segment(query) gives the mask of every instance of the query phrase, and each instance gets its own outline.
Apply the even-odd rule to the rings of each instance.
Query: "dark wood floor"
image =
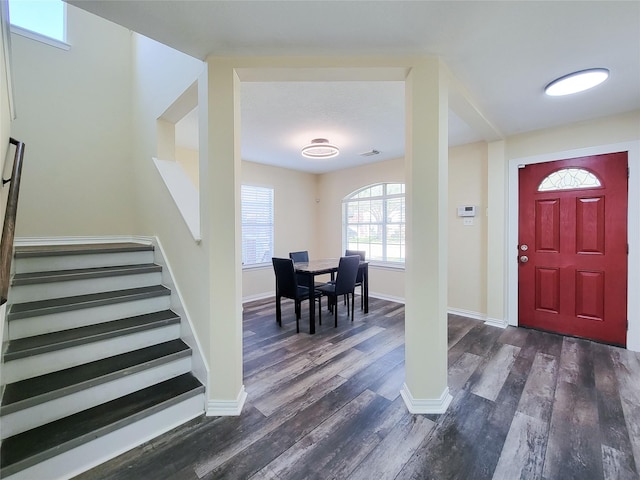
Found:
[[[373,299],[368,316],[357,311],[354,324],[347,320],[342,306],[337,330],[329,314],[315,336],[296,334],[292,303],[283,303],[283,327],[277,327],[273,300],[249,303],[244,308],[244,360],[247,403],[240,417],[201,417],[78,477],[82,479],[458,479],[468,480],[491,479],[639,479],[640,462],[640,354],[579,339],[511,327],[504,330],[458,316],[449,316],[449,386],[454,399],[445,415],[409,415],[399,393],[404,377],[404,306]]]

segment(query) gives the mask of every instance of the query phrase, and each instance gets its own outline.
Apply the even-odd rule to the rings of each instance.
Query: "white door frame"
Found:
[[[509,325],[518,326],[518,269],[517,256],[518,234],[518,200],[519,196],[518,177],[518,166],[558,160],[624,151],[628,151],[628,163],[630,171],[629,180],[628,205],[628,241],[629,245],[628,266],[628,293],[627,311],[629,326],[627,334],[627,349],[640,352],[640,294],[632,294],[640,291],[640,141],[633,141],[538,155],[510,160],[508,166],[508,182],[507,245],[505,253],[505,262],[507,266],[507,316]]]

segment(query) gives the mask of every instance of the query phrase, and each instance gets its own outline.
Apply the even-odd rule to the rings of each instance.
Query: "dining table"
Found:
[[[295,272],[305,277],[306,283],[300,285],[309,287],[309,298],[313,299],[315,294],[315,276],[326,274],[331,274],[332,280],[338,269],[339,262],[339,258],[328,258],[326,259],[311,260],[308,262],[294,262]],[[364,314],[368,313],[368,268],[369,262],[361,259],[359,268],[363,273],[363,280]],[[309,308],[310,334],[315,334],[315,308]]]

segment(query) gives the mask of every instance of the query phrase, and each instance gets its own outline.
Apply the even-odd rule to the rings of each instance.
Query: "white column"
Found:
[[[208,166],[205,179],[201,183],[201,188],[207,188],[207,246],[209,254],[210,303],[209,358],[210,364],[207,415],[239,415],[247,395],[242,382],[242,365],[241,256],[240,189],[241,159],[240,154],[240,81],[229,59],[210,57],[208,61],[208,99],[207,106],[208,128]]]
[[[496,141],[488,144],[487,190],[488,195],[487,242],[487,288],[486,292],[487,304],[487,319],[485,323],[504,328],[508,325],[506,313],[506,263],[505,258],[507,213],[506,209],[507,201],[507,166],[505,160],[505,141]]]
[[[405,341],[406,345],[405,362],[406,379],[401,392],[410,413],[444,413],[451,400],[447,384],[447,231],[448,159],[448,92],[445,70],[436,57],[417,60],[406,78],[406,147],[405,158],[406,180],[406,220]]]

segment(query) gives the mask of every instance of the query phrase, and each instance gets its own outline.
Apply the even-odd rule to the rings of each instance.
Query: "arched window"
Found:
[[[381,262],[404,263],[405,257],[405,185],[401,183],[381,183],[357,190],[343,199],[343,249],[361,250],[366,252],[366,258],[374,262]]]
[[[538,188],[539,192],[548,191],[591,188],[596,188],[601,186],[601,182],[594,174],[587,170],[579,168],[566,168],[555,171],[542,180]]]

